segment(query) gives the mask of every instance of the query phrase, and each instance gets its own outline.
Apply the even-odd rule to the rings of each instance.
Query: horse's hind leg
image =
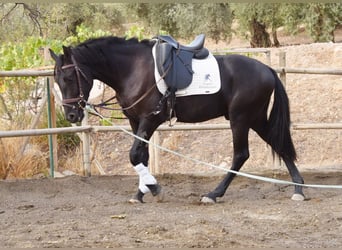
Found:
[[[302,184],[304,183],[303,179],[298,170],[296,166],[293,161],[288,159],[285,157],[281,158],[283,159],[289,172],[293,182],[296,183]],[[302,190],[302,186],[296,185],[295,186],[295,190],[293,195],[292,196],[292,200],[303,201],[305,198],[304,194]]]
[[[245,126],[245,122],[231,122],[231,126],[233,138],[233,146],[234,152],[231,170],[238,171],[240,170],[244,163],[249,157],[248,136],[249,128]],[[227,174],[221,182],[215,189],[215,190],[202,197],[201,201],[204,203],[212,203],[216,202],[216,197],[222,197],[226,191],[228,187],[236,175],[235,173],[229,172]]]
[[[286,156],[286,152],[276,152],[284,161],[287,168],[291,177],[293,182],[296,183],[302,184],[304,183],[303,179],[298,170],[293,160],[289,159],[290,158]],[[262,139],[267,143],[274,149],[268,135],[267,126],[265,122],[263,126],[261,126],[253,127],[253,131],[254,129]],[[295,184],[294,193],[292,197],[293,200],[303,200],[306,198],[305,197],[302,190],[302,186],[296,185]]]

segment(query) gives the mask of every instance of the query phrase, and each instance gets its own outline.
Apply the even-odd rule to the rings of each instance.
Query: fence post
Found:
[[[280,51],[279,54],[279,67],[281,68],[280,77],[281,80],[284,85],[285,87],[286,85],[286,74],[285,70],[286,66],[286,52],[282,51]]]
[[[266,59],[269,66],[271,66],[271,51],[267,51],[266,53],[265,51],[266,57]]]
[[[83,155],[83,159],[84,175],[88,177],[92,176],[91,175],[91,170],[90,151],[90,132],[82,132],[82,137]],[[85,108],[84,110],[84,117],[82,121],[82,126],[87,126],[88,124],[88,112]]]
[[[151,174],[155,175],[156,174],[160,174],[159,161],[159,152],[158,148],[154,146],[155,145],[159,145],[160,138],[159,133],[158,131],[155,131],[150,139],[153,145],[152,146],[150,143],[149,146],[149,165]]]
[[[53,116],[56,116],[55,112],[54,99],[52,98],[51,91],[51,86],[49,77],[46,78],[47,92],[47,96],[48,102],[47,100],[48,108],[48,128],[51,128],[56,127],[54,122],[52,121],[56,121],[55,117],[53,120]],[[57,145],[56,135],[49,134],[48,137],[49,141],[49,145],[50,165],[50,175],[53,179],[54,177],[55,166],[57,153],[56,149]]]

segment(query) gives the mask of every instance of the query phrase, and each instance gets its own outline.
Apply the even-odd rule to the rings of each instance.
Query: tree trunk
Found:
[[[83,18],[79,18],[75,20],[70,23],[71,24],[67,26],[67,31],[72,34],[72,35],[77,36],[77,26],[81,25],[84,21],[84,19]]]
[[[272,27],[272,31],[273,45],[275,47],[279,47],[280,45],[279,41],[277,37],[277,32],[275,27]]]
[[[7,107],[6,102],[2,95],[0,93],[0,109],[3,109],[3,114],[4,112],[7,116],[7,119],[11,121],[13,120],[13,118]]]
[[[250,27],[250,29],[252,37],[250,43],[252,48],[259,47],[271,47],[271,43],[270,36],[267,32],[266,30],[266,26],[263,24],[259,22],[254,18],[251,22]]]

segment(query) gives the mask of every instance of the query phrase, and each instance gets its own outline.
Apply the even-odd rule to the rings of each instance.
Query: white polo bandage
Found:
[[[145,185],[152,185],[157,184],[157,181],[154,176],[151,175],[147,167],[142,163],[140,163],[134,167],[135,171],[138,173],[139,177],[139,188],[141,192],[145,194],[146,193],[150,192],[149,188]]]

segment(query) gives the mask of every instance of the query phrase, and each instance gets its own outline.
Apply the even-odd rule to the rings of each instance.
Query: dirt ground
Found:
[[[224,172],[181,159],[164,152],[160,153],[160,174],[156,176],[165,193],[165,201],[158,203],[149,194],[145,198],[146,204],[131,204],[127,202],[136,191],[138,180],[128,160],[128,153],[133,139],[123,133],[95,134],[93,138],[97,142],[95,159],[100,162],[107,175],[100,177],[94,165],[92,177],[71,176],[57,179],[41,178],[26,180],[0,180],[0,247],[294,247],[340,247],[342,243],[342,189],[326,189],[304,188],[307,200],[300,202],[290,200],[294,187],[267,183],[240,177],[235,179],[224,197],[215,205],[203,205],[199,203],[200,197],[215,188]],[[290,101],[292,121],[297,123],[342,122],[342,76],[288,75],[286,86]],[[342,185],[342,130],[292,130],[293,138],[298,154],[298,166],[306,183]],[[161,145],[194,158],[229,169],[232,155],[232,138],[229,130],[223,131],[160,132]],[[279,51],[287,51],[287,67],[316,68],[342,68],[342,34],[335,43],[291,45],[271,49],[271,65],[277,68]],[[241,171],[281,179],[290,180],[283,165],[274,164],[270,150],[252,131],[250,137],[250,158]],[[306,37],[289,38],[285,41],[289,44],[308,43]],[[242,47],[247,44],[234,41],[231,45],[219,44],[224,47]],[[69,169],[77,172],[75,160],[71,160]],[[210,122],[224,123],[222,118]]]
[[[151,195],[146,195],[144,204],[131,204],[127,201],[137,188],[137,178],[133,176],[94,176],[89,178],[77,176],[54,179],[0,181],[0,247],[133,247],[292,247],[340,247],[342,243],[342,190],[305,188],[305,192],[308,200],[299,203],[290,199],[294,187],[266,183],[241,177],[236,178],[224,197],[215,205],[201,205],[198,198],[216,186],[221,176],[201,176],[173,174],[166,174],[157,177],[165,192],[164,202],[156,202]],[[334,184],[342,185],[342,172],[323,173],[310,171],[302,174],[308,183]],[[278,175],[277,178],[287,179],[287,176]],[[262,175],[274,177],[272,173]]]

